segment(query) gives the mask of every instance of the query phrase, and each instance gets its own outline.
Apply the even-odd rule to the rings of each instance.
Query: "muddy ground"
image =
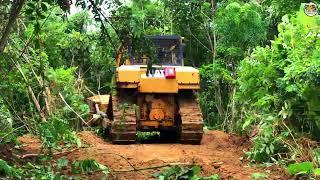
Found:
[[[250,179],[253,173],[262,173],[269,174],[269,179],[289,179],[284,170],[279,167],[259,168],[249,164],[248,162],[241,159],[245,152],[250,147],[250,143],[247,139],[232,135],[219,131],[209,131],[204,136],[201,145],[164,144],[144,144],[122,145],[114,145],[91,132],[85,131],[78,134],[84,144],[89,145],[85,148],[82,148],[66,153],[55,155],[55,159],[66,157],[71,163],[77,160],[90,159],[95,159],[96,161],[117,171],[130,171],[128,172],[114,172],[110,179],[152,179],[152,174],[161,171],[164,167],[144,170],[133,171],[132,165],[137,169],[143,169],[147,167],[160,166],[170,164],[196,164],[201,166],[202,170],[201,174],[206,176],[218,173],[221,179],[237,179],[241,180]],[[18,138],[23,145],[23,150],[25,154],[39,153],[40,149],[40,142],[35,138],[28,135]],[[82,176],[88,179],[97,179],[97,174]]]

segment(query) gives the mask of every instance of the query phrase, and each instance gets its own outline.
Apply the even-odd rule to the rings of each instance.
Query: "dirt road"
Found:
[[[238,180],[251,179],[252,173],[262,173],[269,174],[269,179],[288,179],[285,175],[284,171],[279,168],[274,167],[269,169],[257,168],[249,166],[247,162],[241,162],[242,153],[249,148],[250,143],[243,138],[232,135],[219,131],[210,131],[205,134],[203,139],[201,145],[164,144],[144,144],[122,145],[114,145],[107,142],[91,132],[79,132],[79,136],[83,142],[90,146],[87,148],[82,148],[72,152],[64,156],[71,162],[78,160],[89,159],[94,159],[100,163],[116,170],[132,170],[130,163],[136,168],[141,168],[161,165],[173,163],[194,163],[202,166],[202,175],[206,175],[219,174],[221,179],[240,179]],[[116,173],[113,179],[150,179],[152,174],[161,170],[160,168],[145,170]],[[20,137],[21,142],[26,145],[24,148],[27,153],[36,153],[39,149],[39,145],[36,140],[28,136]],[[91,178],[95,178],[93,175]],[[61,158],[57,156],[56,158]]]

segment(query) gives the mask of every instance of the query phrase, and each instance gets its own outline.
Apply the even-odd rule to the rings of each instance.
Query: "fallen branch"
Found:
[[[29,85],[28,86],[27,91],[31,97],[32,100],[34,104],[42,119],[42,122],[46,122],[46,118],[44,113],[43,113],[41,109],[40,104],[33,91],[31,86]],[[26,77],[19,62],[14,60],[15,59],[11,58],[12,61],[22,76],[26,83],[26,84],[30,84],[29,83],[29,82]]]
[[[132,168],[133,171],[137,171],[137,169],[132,165],[134,164],[130,164],[132,163],[128,160],[129,159],[124,156],[119,154],[113,153],[104,153],[102,154],[107,154],[114,155],[120,157],[126,161]]]
[[[95,93],[90,90],[87,86],[84,86],[85,89],[94,96],[97,95]]]
[[[30,134],[32,132],[30,128],[29,127],[29,123],[28,125],[27,121],[23,120],[18,114],[14,107],[13,108],[13,104],[12,106],[7,99],[4,99],[7,103],[15,115],[17,119],[19,119],[25,126],[25,127]]]
[[[78,116],[81,120],[86,126],[90,127],[88,123],[73,109],[66,101],[61,93],[59,91],[59,95],[62,100],[69,109]]]
[[[176,166],[192,166],[195,164],[193,163],[180,163],[182,162],[169,163],[155,166],[141,167],[136,168],[133,164],[131,164],[129,160],[124,156],[119,154],[113,153],[98,153],[100,154],[104,154],[104,155],[108,154],[113,155],[120,157],[125,160],[130,165],[132,169],[118,169],[112,170],[112,172],[117,173],[121,173],[132,172],[148,170],[152,169],[156,169],[165,167]],[[19,158],[25,158],[36,157],[45,155],[47,154],[26,154],[24,155],[23,155]],[[68,154],[80,149],[81,148],[77,148],[69,151],[54,153],[51,155],[55,156],[63,154]],[[94,171],[96,172],[103,171],[101,170],[97,170],[99,171]]]
[[[122,155],[114,153],[98,153],[100,154],[104,154],[104,155],[108,154],[113,155],[120,157],[126,161],[132,168],[133,169],[127,169],[113,170],[113,172],[119,173],[130,172],[137,171],[141,171],[151,169],[163,168],[164,167],[180,165],[189,166],[194,165],[194,163],[178,163],[180,162],[174,163],[170,163],[156,166],[144,167],[137,168],[132,164],[131,163],[128,159],[128,158]]]
[[[0,137],[0,144],[2,142],[4,138],[11,134],[15,131],[26,126],[27,125],[23,125],[21,126],[16,128],[12,130],[6,134],[4,136]]]
[[[28,91],[30,94],[36,108],[40,115],[42,119],[42,122],[46,122],[47,121],[45,116],[41,109],[40,104],[33,91],[31,87],[32,86],[28,86]]]
[[[167,163],[169,164],[165,164],[156,166],[152,166],[139,168],[131,169],[127,169],[113,170],[113,172],[118,173],[123,173],[127,172],[140,171],[146,170],[155,169],[166,167],[173,166],[181,165],[186,166],[191,166],[195,164],[189,163]]]
[[[25,154],[20,157],[20,158],[24,159],[22,158],[30,158],[35,157],[48,155],[49,154],[39,153],[38,154],[36,153],[32,154]],[[76,148],[68,151],[59,152],[51,154],[54,156],[65,154],[68,154],[80,149],[80,148]],[[81,148],[85,148],[86,147],[81,147]]]

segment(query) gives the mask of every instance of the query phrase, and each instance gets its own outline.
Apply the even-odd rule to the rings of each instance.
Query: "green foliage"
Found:
[[[112,46],[111,42],[105,42],[105,38],[101,37],[100,31],[96,28],[97,24],[92,21],[88,11],[81,11],[69,17],[68,16],[68,21],[64,21],[60,16],[61,10],[54,9],[55,14],[52,13],[48,19],[49,23],[45,23],[42,27],[42,31],[40,32],[40,36],[43,47],[48,56],[48,60],[50,67],[54,68],[54,69],[62,67],[68,68],[77,67],[76,74],[85,80],[88,87],[97,91],[106,92],[110,92],[111,88],[110,87],[114,66],[113,57],[115,52]],[[32,26],[28,27],[31,32]]]
[[[267,174],[261,173],[253,173],[251,177],[253,180],[261,180],[268,179],[269,176]]]
[[[211,4],[204,0],[191,1],[179,0],[165,0],[164,3],[165,7],[163,20],[164,19],[165,32],[169,34],[177,34],[185,37],[184,41],[186,45],[184,49],[184,60],[186,65],[190,65],[198,67],[204,64],[207,64],[213,61],[213,56],[214,52],[213,48],[214,44],[213,41],[216,34],[215,10],[212,8]],[[215,6],[216,1],[213,1],[213,6]]]
[[[160,180],[168,180],[183,179],[200,180],[204,180],[208,179],[213,180],[218,180],[220,179],[218,175],[214,175],[207,177],[202,177],[198,175],[201,171],[201,168],[198,166],[194,166],[190,168],[189,167],[179,166],[173,166],[166,169],[159,173],[154,174],[153,176],[158,178]]]
[[[6,177],[11,177],[20,179],[22,174],[22,171],[19,169],[17,169],[11,166],[5,161],[1,159],[0,160],[0,178],[1,176]]]
[[[301,4],[307,2],[303,0],[265,0],[262,5],[267,9],[269,10],[269,16],[275,21],[282,19],[280,18],[287,14],[293,15],[298,11]]]
[[[142,0],[140,1],[133,1],[127,4],[119,7],[115,15],[117,17],[122,17],[113,19],[113,25],[117,30],[117,34],[122,46],[127,50],[123,52],[122,62],[119,63],[122,64],[125,60],[130,59],[130,60],[134,59],[138,60],[144,55],[148,55],[147,74],[151,69],[153,64],[160,63],[156,57],[156,50],[150,40],[146,35],[156,35],[161,33],[161,22],[163,2],[159,1]]]
[[[264,48],[257,47],[251,55],[251,56],[242,61],[239,70],[239,76],[238,80],[239,86],[239,91],[237,95],[237,101],[242,108],[241,113],[243,118],[242,124],[243,130],[252,125],[257,125],[260,131],[255,139],[253,148],[249,153],[249,157],[255,161],[265,162],[271,160],[279,152],[279,148],[283,146],[280,139],[293,138],[292,134],[288,137],[291,130],[286,127],[286,124],[294,129],[295,134],[307,132],[311,132],[312,138],[319,139],[319,100],[319,70],[319,42],[316,40],[319,33],[319,25],[311,24],[310,18],[305,19],[298,16],[290,21],[286,15],[279,27],[279,35],[271,45]]]
[[[81,146],[81,142],[79,138],[77,137],[76,132],[72,131],[67,121],[60,119],[56,117],[51,117],[47,122],[43,123],[39,123],[38,126],[39,135],[41,139],[42,143],[46,148],[53,149],[60,148],[61,143],[65,143],[65,146],[69,147],[74,144],[79,147]]]
[[[69,162],[68,159],[67,159],[63,157],[63,158],[58,159],[57,165],[59,170],[60,170],[65,167],[67,167]]]
[[[25,13],[27,16],[29,20],[34,21],[34,32],[35,34],[39,34],[41,29],[41,26],[40,21],[46,19],[47,15],[49,12],[49,6],[48,2],[44,2],[36,0],[32,0],[27,3]],[[37,43],[35,44],[37,48],[40,46],[39,42],[35,42]]]
[[[291,164],[289,165],[287,170],[288,170],[289,173],[293,175],[302,174],[308,174],[312,173],[313,169],[314,169],[313,164],[312,162],[301,162],[303,163],[299,163]]]
[[[66,69],[62,68],[52,69],[52,68],[48,70],[47,75],[47,77],[51,83],[54,87],[51,89],[56,90],[68,90],[73,87],[73,86],[75,82],[74,71],[75,73],[76,68],[72,67],[73,68]]]
[[[8,134],[9,132],[10,134],[12,130],[13,120],[12,116],[9,110],[0,97],[0,143],[7,142],[7,141],[11,141],[10,135],[9,133],[9,137]]]
[[[85,118],[89,111],[88,105],[84,102],[84,98],[83,93],[79,86],[82,86],[81,82],[78,81],[74,76],[76,68],[72,67],[67,69],[61,68],[54,69],[50,68],[47,72],[47,77],[49,82],[49,86],[52,90],[51,94],[59,98],[61,92],[68,104],[77,112]],[[81,122],[80,121],[77,115],[74,114],[69,108],[65,106],[64,102],[59,102],[57,101],[55,113],[55,116],[62,118],[70,119],[69,124],[73,127],[78,127]]]
[[[0,177],[8,178],[13,179],[31,179],[29,178],[38,179],[46,179],[50,180],[59,179],[67,179],[67,177],[62,175],[59,173],[55,173],[53,168],[52,166],[44,165],[35,165],[31,163],[30,162],[23,166],[18,168],[10,166],[6,161],[0,159]]]
[[[266,32],[265,23],[261,16],[261,7],[256,3],[250,2],[252,3],[243,3],[245,4],[235,2],[228,4],[225,8],[221,8],[218,12],[217,17],[217,27],[218,35],[224,38],[221,39],[223,46],[227,46],[226,52],[232,52],[231,48],[239,48],[245,50],[251,47],[254,47],[259,44],[266,38]]]
[[[4,103],[2,99],[0,99],[0,132],[7,132],[11,130],[12,126],[12,116],[9,110],[5,104]]]
[[[106,177],[109,174],[110,170],[105,166],[99,163],[92,159],[87,159],[83,160],[77,161],[72,164],[72,172],[77,174],[93,172],[98,171],[102,172]]]
[[[319,167],[320,167],[320,149],[318,148],[314,148],[316,149],[312,149],[312,157],[314,161],[315,164]]]
[[[200,104],[206,124],[211,127],[251,134],[253,130],[258,131],[252,136],[253,144],[252,149],[245,154],[254,162],[272,162],[280,160],[281,154],[293,150],[286,140],[302,134],[316,140],[320,140],[320,84],[319,17],[306,17],[302,11],[295,17],[290,19],[299,8],[301,0],[269,0],[259,1],[221,0],[217,1],[195,0],[138,0],[128,1],[120,6],[119,1],[94,1],[98,5],[115,5],[107,8],[111,12],[106,17],[97,6],[90,1],[79,0],[75,3],[88,9],[70,16],[62,15],[70,6],[68,1],[51,1],[31,0],[26,2],[21,15],[9,37],[5,52],[0,54],[0,93],[0,141],[5,142],[12,141],[18,128],[40,135],[43,145],[51,150],[75,145],[81,146],[74,130],[82,129],[79,116],[85,119],[89,109],[84,101],[89,91],[99,94],[111,93],[115,67],[114,57],[119,44],[133,47],[132,52],[124,53],[124,60],[132,54],[138,57],[145,53],[150,55],[149,69],[156,60],[153,56],[154,51],[144,35],[169,34],[177,34],[185,37],[185,64],[200,67],[201,83]],[[58,177],[51,166],[41,166],[29,164],[22,168],[25,175],[21,175],[20,170],[0,161],[1,172],[8,176],[34,177],[38,179],[52,179]],[[198,167],[188,168],[179,166],[170,168],[157,177],[164,179],[189,178],[200,179]],[[91,159],[73,163],[73,169],[79,173],[94,171],[110,171]],[[9,19],[11,1],[6,1],[0,4],[0,19]],[[319,152],[315,148],[312,153],[314,163],[319,165]],[[58,160],[58,170],[68,165],[67,159]],[[262,174],[254,174],[253,177],[265,178]],[[275,35],[279,36],[270,43],[266,38],[273,39]],[[94,23],[88,10],[93,11]],[[314,174],[319,173],[318,169],[312,169]],[[41,122],[42,115],[48,122]],[[265,48],[255,46],[269,44]],[[3,28],[7,21],[0,22]],[[293,152],[291,159],[297,156]],[[216,175],[210,179],[218,179]],[[62,9],[57,8],[57,3]]]
[[[236,119],[237,110],[234,100],[236,89],[235,79],[237,79],[237,67],[239,63],[247,54],[251,49],[260,44],[263,44],[266,38],[266,24],[263,19],[263,13],[261,7],[255,2],[246,3],[229,1],[224,3],[219,4],[215,14],[216,24],[214,28],[217,38],[217,48],[214,50],[218,53],[214,63],[210,65],[204,65],[200,68],[201,78],[201,87],[200,102],[201,108],[208,125],[216,128],[225,129],[230,131],[234,130]],[[204,2],[203,6],[208,7]]]
[[[314,101],[318,99],[318,94],[316,90],[318,87],[317,77],[319,73],[314,69],[318,69],[317,56],[319,52],[317,42],[311,46],[309,43],[314,41],[316,37],[317,31],[311,31],[301,27],[301,23],[296,21],[294,25],[284,18],[284,22],[279,27],[280,35],[274,42],[271,47],[261,48],[257,48],[251,56],[242,62],[240,69],[239,76],[240,92],[241,100],[247,99],[247,103],[252,103],[254,108],[258,107],[261,111],[266,111],[274,109],[278,109],[278,111],[283,118],[302,119],[298,121],[303,124],[303,118],[308,118],[308,114],[316,117],[310,119],[317,119],[317,106]],[[293,109],[298,110],[294,115],[288,112]],[[300,109],[304,105],[310,113],[304,113],[305,109]]]
[[[231,71],[227,69],[221,61],[217,61],[215,64],[204,65],[199,69],[201,77],[201,91],[199,99],[202,112],[207,125],[213,127],[217,127],[222,126],[223,122],[225,118],[225,114],[222,114],[219,110],[217,104],[221,104],[223,109],[227,109],[229,101],[232,99],[229,95],[221,96],[222,99],[217,98],[218,94],[222,95],[224,92],[228,92],[230,88],[234,83],[234,79],[231,75]]]
[[[60,179],[68,179],[65,176],[55,172],[53,167],[49,165],[36,165],[31,163],[27,163],[22,169],[24,174],[23,173],[23,178],[27,178],[42,179],[47,179],[51,180]]]
[[[303,163],[298,163],[290,164],[287,168],[287,170],[289,174],[308,179],[318,179],[318,178],[320,175],[320,168],[315,168],[313,163],[311,162],[301,162]]]
[[[137,134],[136,138],[138,142],[144,142],[151,139],[156,139],[160,137],[160,132],[142,132],[138,131]]]
[[[85,89],[92,89],[97,92],[110,93],[112,75],[114,71],[113,52],[110,42],[104,42],[100,31],[96,28],[97,24],[92,23],[88,10],[68,17],[63,15],[63,11],[55,6],[56,4],[63,5],[66,10],[69,1],[44,1],[32,0],[26,2],[21,14],[22,19],[14,22],[19,26],[13,26],[13,32],[9,37],[8,44],[5,49],[4,53],[0,53],[0,70],[1,74],[0,81],[0,139],[1,143],[10,141],[15,138],[20,131],[26,131],[40,136],[44,148],[49,148],[50,152],[75,145],[80,146],[82,142],[77,138],[75,130],[81,129],[80,115],[84,120],[90,110],[84,100],[87,95]],[[55,173],[56,169],[52,166],[31,164],[18,168],[7,166],[1,161],[5,172],[4,176],[10,176],[16,179],[14,172],[19,172],[18,175],[22,178],[49,179],[60,179],[65,177]],[[4,10],[3,5],[7,6],[6,13],[10,8],[15,2],[1,3],[0,9]],[[65,167],[68,163],[64,160],[59,160],[58,169]],[[4,17],[1,10],[0,15],[1,19],[9,19]],[[0,25],[5,25],[8,21],[3,21]],[[61,99],[62,95],[66,103]]]
[[[254,144],[250,151],[246,152],[246,154],[252,161],[261,163],[262,162],[275,162],[278,157],[277,154],[280,153],[287,152],[287,150],[286,145],[283,144],[282,139],[287,137],[287,131],[284,131],[280,134],[279,135],[280,127],[279,122],[272,116],[263,117],[265,116],[261,117],[256,117],[257,119],[262,118],[260,119],[260,123],[258,126],[259,130],[259,134],[255,137],[253,139]]]
[[[113,19],[113,24],[119,32],[118,33],[120,40],[128,41],[128,38],[137,38],[142,37],[146,34],[161,34],[162,30],[161,22],[163,18],[163,5],[160,1],[140,0],[138,1],[132,1],[126,5],[124,5],[118,8],[115,14],[117,18]]]

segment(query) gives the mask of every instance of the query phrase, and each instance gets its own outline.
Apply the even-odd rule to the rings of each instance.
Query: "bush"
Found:
[[[221,113],[221,109],[223,112],[226,110],[231,97],[228,93],[231,85],[232,86],[234,81],[231,75],[231,71],[227,70],[224,66],[224,62],[218,61],[216,63],[207,65],[203,65],[200,69],[201,81],[201,88],[199,100],[204,120],[207,125],[212,127],[221,128],[225,118],[225,114]]]
[[[81,146],[81,142],[76,135],[76,132],[72,131],[72,127],[71,129],[67,121],[63,120],[56,117],[50,117],[47,122],[41,123],[38,124],[38,129],[41,140],[44,147],[48,148],[49,150],[58,148],[62,145],[70,146],[74,144],[78,146],[78,147]]]
[[[99,163],[92,159],[87,159],[83,160],[77,161],[72,164],[72,172],[78,174],[87,173],[98,172],[96,171],[102,172],[106,177],[109,174],[110,170],[110,169],[103,165]]]
[[[11,141],[12,138],[11,138],[10,134],[12,133],[12,129],[13,121],[12,116],[9,110],[5,104],[4,103],[0,96],[0,143]]]
[[[283,17],[283,21],[279,26],[279,35],[271,45],[264,48],[258,46],[251,55],[251,56],[242,61],[239,70],[239,76],[238,80],[239,86],[239,91],[237,95],[237,101],[241,107],[242,124],[246,126],[250,124],[259,126],[261,132],[254,142],[254,149],[257,148],[271,157],[278,151],[270,151],[278,147],[275,146],[267,152],[263,144],[271,145],[272,144],[279,146],[278,139],[282,135],[280,130],[275,129],[274,125],[281,124],[286,125],[295,130],[296,134],[303,133],[310,133],[310,137],[320,141],[320,90],[320,73],[319,69],[320,49],[319,34],[320,32],[318,16],[311,18],[306,18],[302,11],[297,16],[289,20],[287,16]],[[264,161],[267,159],[260,158],[260,153],[249,156],[252,158]],[[265,127],[260,124],[267,124]],[[291,129],[284,129],[288,132]],[[273,117],[269,120],[268,121],[268,117]]]
[[[65,100],[81,117],[85,119],[89,111],[89,106],[85,102],[85,98],[84,98],[82,86],[83,86],[81,79],[75,79],[75,72],[77,68],[73,67],[69,68],[61,68],[54,69],[52,68],[47,71],[47,75],[49,82],[49,86],[52,91],[51,94],[54,98],[53,107],[56,109],[52,109],[54,116],[58,117],[62,119],[69,119],[68,124],[72,127],[76,129],[80,129],[82,123],[78,116],[65,105],[60,96],[60,93]]]

